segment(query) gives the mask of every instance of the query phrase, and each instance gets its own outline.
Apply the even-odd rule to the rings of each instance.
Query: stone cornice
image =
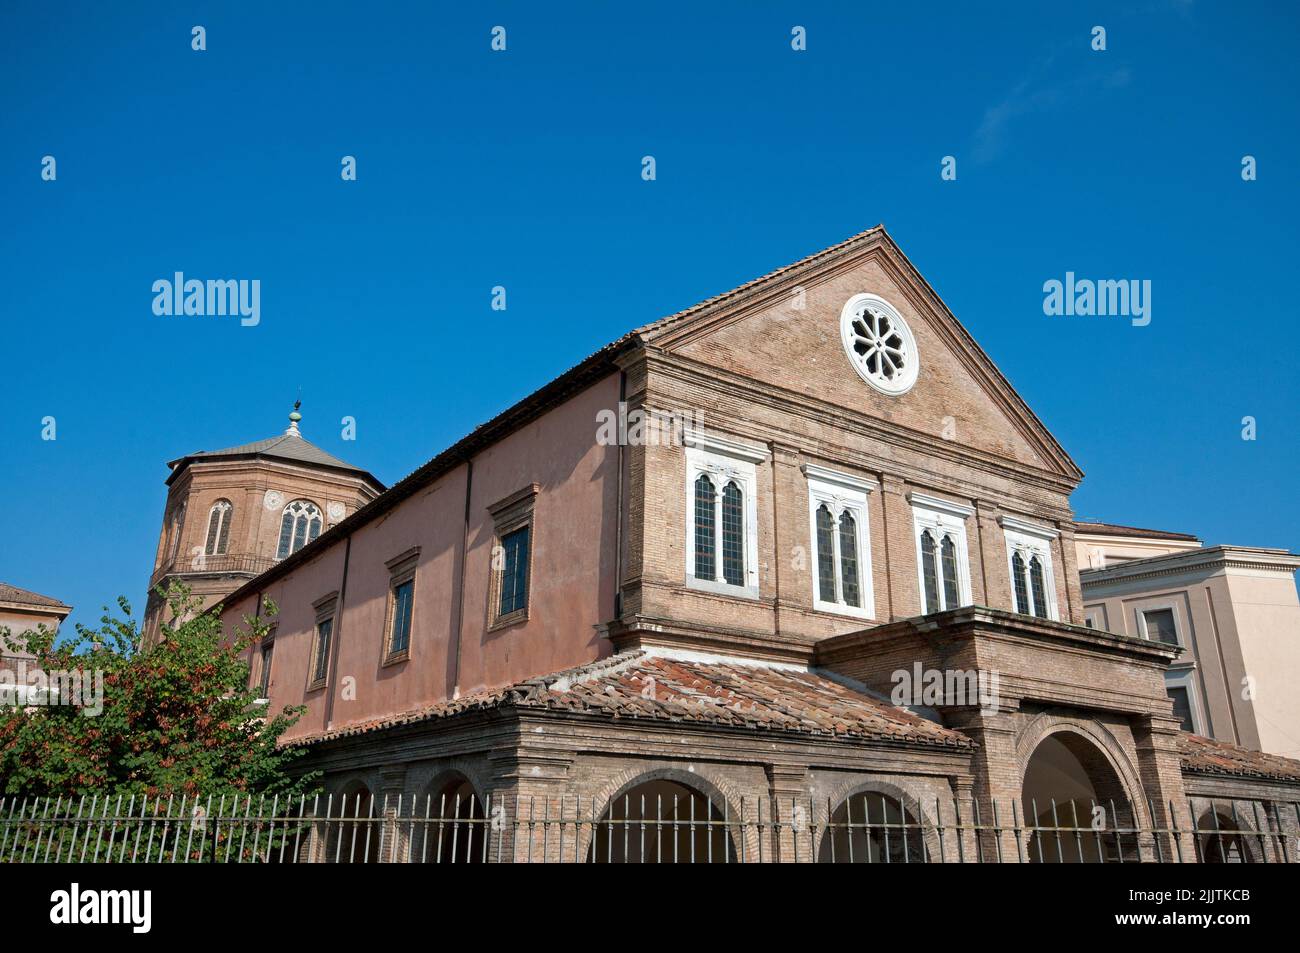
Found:
[[[1300,568],[1300,557],[1285,550],[1224,546],[1216,546],[1129,561],[1113,567],[1083,570],[1080,574],[1081,582],[1085,589],[1111,583],[1125,582],[1192,573],[1216,572],[1233,568],[1289,574]]]

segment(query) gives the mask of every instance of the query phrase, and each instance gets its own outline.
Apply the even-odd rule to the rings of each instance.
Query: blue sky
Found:
[[[1208,541],[1300,548],[1296,494],[1299,335],[1291,295],[1298,255],[1299,17],[1290,4],[1204,3],[933,5],[839,3],[587,5],[488,4],[473,12],[420,3],[10,3],[0,11],[0,289],[6,351],[0,419],[0,579],[74,603],[73,620],[90,621],[120,592],[142,609],[165,496],[165,461],[192,450],[234,445],[278,432],[301,387],[307,437],[392,483],[472,428],[620,334],[881,222],[1088,475],[1074,499],[1078,516],[1198,533]],[[262,280],[261,323],[153,315],[151,284],[174,273]],[[1082,277],[1150,279],[1153,321],[1043,315],[1043,283],[1071,271]],[[508,312],[489,310],[492,286],[508,288]],[[357,156],[358,181],[340,180],[341,156]],[[491,27],[506,26],[508,51],[489,50]],[[808,50],[790,50],[792,26],[807,27]],[[1258,181],[1242,182],[1242,156],[1257,157]],[[641,181],[641,156],[656,157],[658,180]],[[957,181],[940,181],[943,156],[957,157]],[[193,25],[207,28],[207,51],[191,50]],[[1092,26],[1107,28],[1107,50],[1090,49]],[[357,418],[357,440],[341,440],[342,416]],[[57,180],[41,181],[44,155],[56,157]],[[1240,439],[1245,415],[1257,418],[1257,440]],[[41,440],[43,417],[57,419],[57,440]]]

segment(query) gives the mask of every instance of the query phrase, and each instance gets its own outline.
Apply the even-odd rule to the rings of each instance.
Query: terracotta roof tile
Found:
[[[1180,741],[1183,770],[1189,773],[1244,776],[1300,782],[1300,761],[1244,748],[1189,733],[1182,733]]]
[[[14,586],[0,582],[0,602],[55,609],[62,609],[70,611],[71,607],[56,599]]]
[[[580,712],[616,719],[639,719],[811,734],[929,746],[968,748],[975,746],[969,737],[817,673],[738,663],[681,661],[634,652],[511,686],[302,739],[292,744],[307,744],[456,715],[464,711],[511,707],[524,709]]]

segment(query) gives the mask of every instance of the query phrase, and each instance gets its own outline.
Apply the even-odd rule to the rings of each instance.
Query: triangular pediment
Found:
[[[960,447],[1077,482],[1083,474],[980,347],[923,278],[881,226],[637,331],[645,345],[878,420],[907,434],[934,437]],[[912,334],[918,366],[915,382],[902,394],[882,393],[854,368],[841,337],[841,315],[849,300],[862,295],[878,296],[893,307]]]

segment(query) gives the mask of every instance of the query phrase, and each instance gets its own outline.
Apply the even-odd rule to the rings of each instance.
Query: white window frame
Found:
[[[958,576],[958,604],[963,607],[972,603],[966,524],[966,519],[974,514],[973,508],[929,495],[913,492],[907,498],[912,507],[913,515],[919,602],[922,615],[926,614],[924,571],[921,539],[924,531],[930,528],[936,539],[938,580],[939,612],[958,607],[944,604],[945,597],[942,576],[941,542],[944,535],[952,536],[956,549]]]
[[[872,577],[868,495],[878,486],[874,481],[841,473],[813,464],[805,464],[803,468],[809,487],[809,510],[813,600],[815,610],[868,619],[875,619],[874,593]],[[842,588],[839,520],[844,512],[850,513],[857,528],[858,583],[861,606],[849,606],[842,601]],[[833,537],[834,578],[837,602],[826,602],[820,596],[820,555],[817,537],[816,512],[823,504],[828,507],[835,522]]]
[[[757,464],[767,459],[767,450],[726,438],[689,430],[684,433],[685,455],[685,578],[687,587],[722,594],[757,599],[759,595],[757,496]],[[722,491],[728,481],[735,481],[743,494],[744,520],[744,572],[742,585],[731,585],[721,578],[707,579],[695,577],[695,481],[702,474],[707,474],[716,486],[714,525],[715,529],[715,571],[722,573],[722,540],[721,501]]]
[[[1059,621],[1052,543],[1060,535],[1056,530],[1009,516],[1001,516],[999,522],[1003,529],[1006,543],[1008,576],[1011,584],[1012,611],[1018,611],[1015,605],[1015,583],[1014,554],[1019,551],[1026,566],[1024,579],[1029,606],[1029,615],[1039,617],[1033,612],[1036,608],[1029,569],[1030,558],[1038,556],[1044,567],[1044,593],[1047,604],[1047,619]]]
[[[1177,599],[1170,599],[1166,601],[1144,602],[1135,608],[1137,632],[1143,639],[1161,644],[1167,644],[1151,636],[1148,631],[1146,617],[1146,613],[1168,609],[1172,612],[1175,630],[1176,646],[1184,649],[1188,648],[1182,616]]]
[[[1186,689],[1193,727],[1193,733],[1200,735],[1206,734],[1204,721],[1197,694],[1198,686],[1195,677],[1195,669],[1191,668],[1166,671],[1164,681],[1167,688],[1182,688]]]

